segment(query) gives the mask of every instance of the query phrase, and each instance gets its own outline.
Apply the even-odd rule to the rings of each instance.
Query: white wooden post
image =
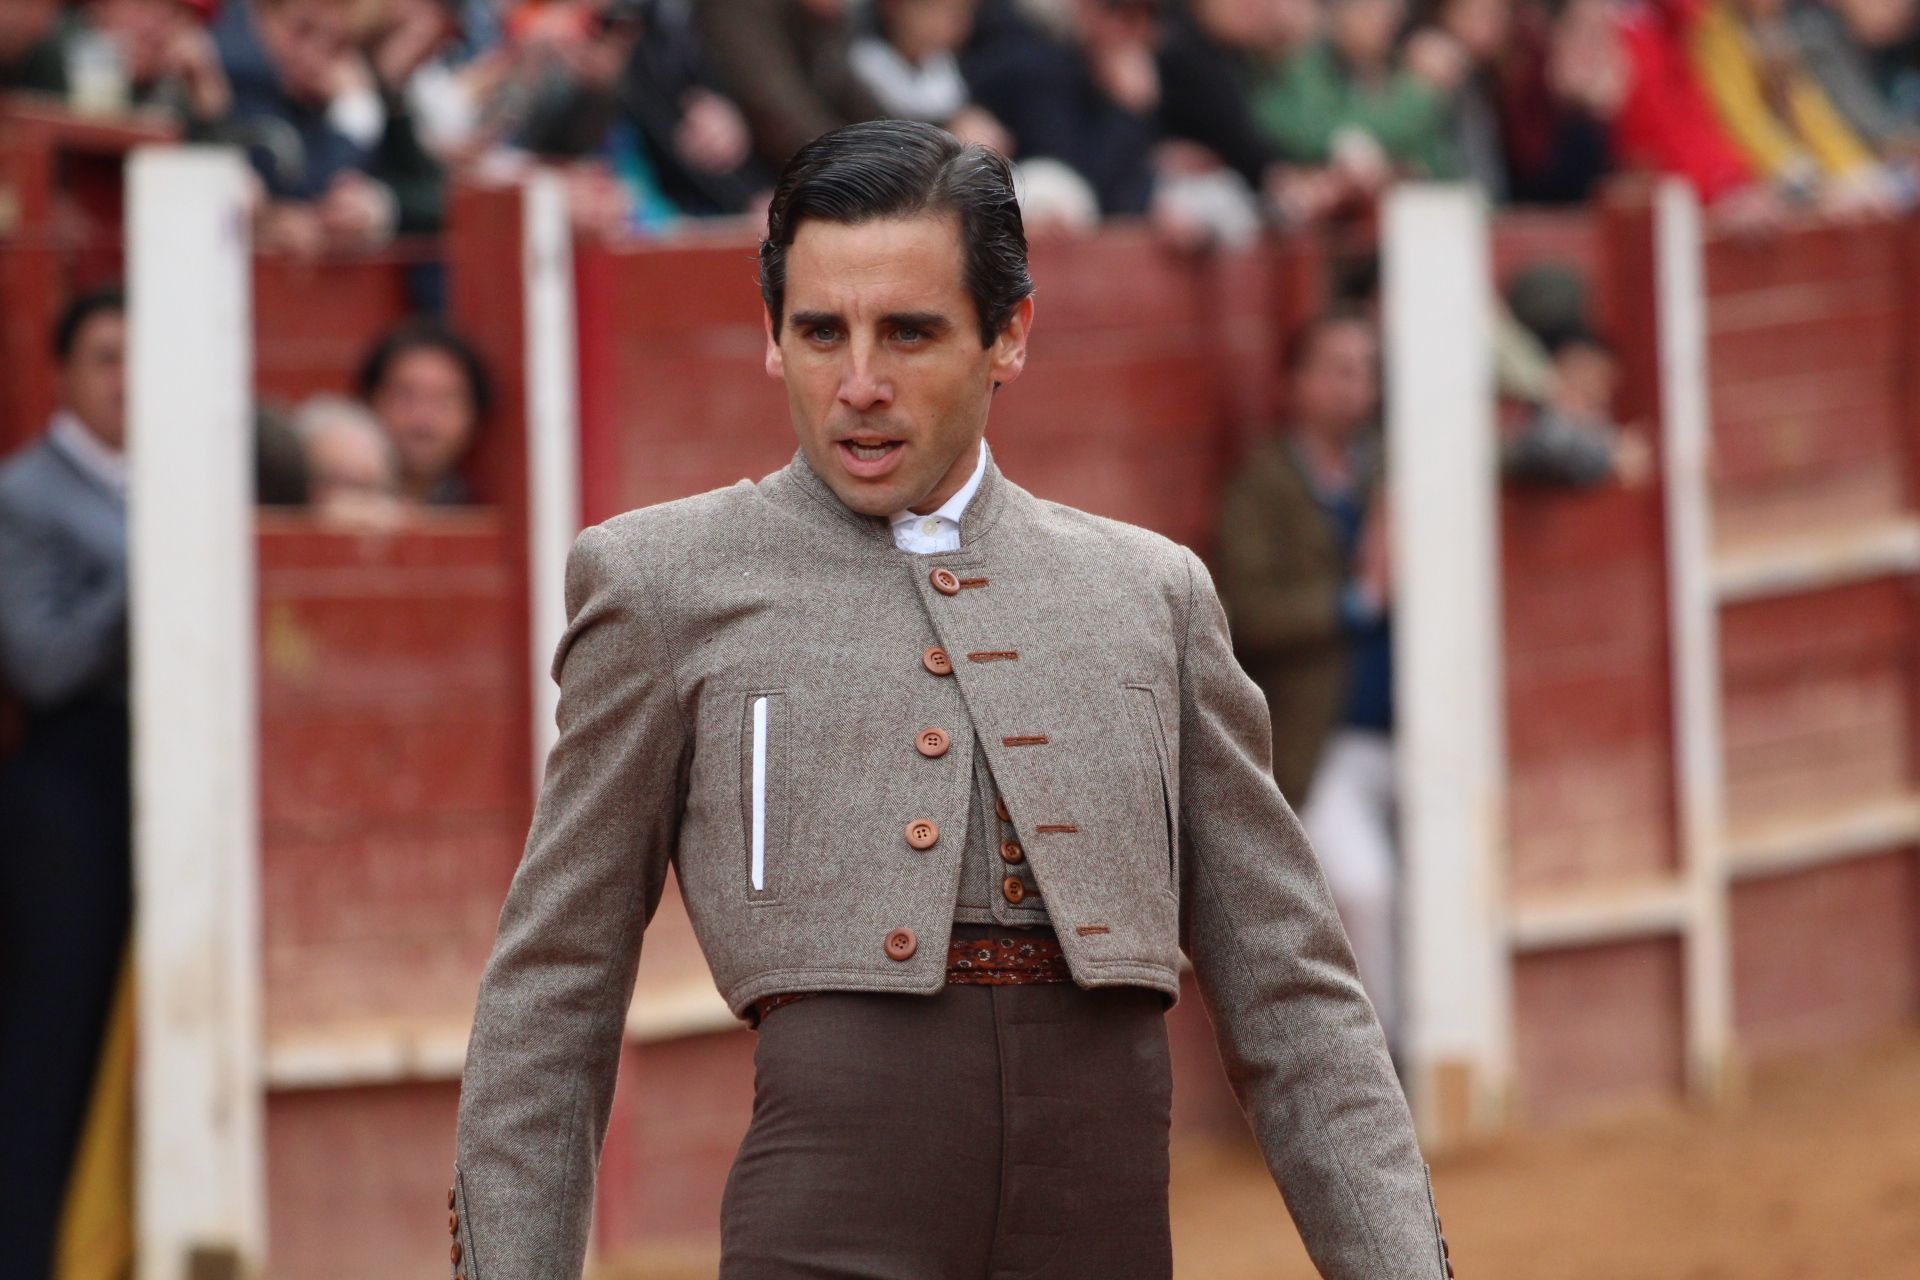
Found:
[[[523,246],[527,428],[534,785],[537,791],[556,732],[557,690],[549,668],[566,623],[564,594],[566,557],[581,523],[578,400],[578,364],[571,231],[564,182],[554,173],[535,175],[524,189]]]
[[[173,148],[139,151],[130,162],[129,277],[129,486],[137,1027],[136,1122],[137,1268],[142,1280],[259,1273],[264,1251],[256,712],[250,255],[244,162],[228,150]]]
[[[1412,1100],[1424,1140],[1439,1146],[1492,1130],[1503,1122],[1510,1069],[1510,986],[1504,911],[1505,793],[1499,610],[1498,501],[1487,214],[1479,194],[1463,187],[1403,186],[1388,198],[1384,226],[1385,355],[1393,588],[1396,742],[1403,846],[1403,968]]]
[[[1675,757],[1685,901],[1686,1040],[1689,1084],[1698,1096],[1719,1097],[1731,1084],[1731,980],[1725,874],[1724,769],[1721,735],[1717,605],[1712,541],[1702,233],[1698,206],[1687,184],[1670,178],[1657,189],[1654,206],[1661,421],[1674,709]]]

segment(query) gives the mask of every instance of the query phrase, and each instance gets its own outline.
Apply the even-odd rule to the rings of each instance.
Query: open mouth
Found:
[[[856,476],[869,477],[880,475],[892,468],[903,449],[904,441],[869,439],[858,440],[844,439],[836,442],[836,446],[847,469]]]

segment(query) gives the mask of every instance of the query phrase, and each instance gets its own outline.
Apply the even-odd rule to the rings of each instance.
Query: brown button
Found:
[[[1003,881],[1002,887],[1004,896],[1009,903],[1017,905],[1027,896],[1027,890],[1024,882],[1015,876],[1008,876]]]
[[[456,1239],[452,1244],[450,1252],[451,1261],[455,1264],[459,1264],[462,1254],[462,1250],[459,1242]]]
[[[950,596],[955,595],[961,589],[959,579],[949,569],[941,568],[931,572],[930,580],[935,589],[942,594]]]
[[[924,850],[933,846],[939,838],[938,826],[930,820],[918,819],[910,822],[905,829],[906,839],[910,846],[917,850]]]
[[[1000,855],[1005,863],[1012,864],[1017,864],[1024,860],[1024,851],[1017,841],[1009,840],[1000,844]]]
[[[448,1207],[451,1212],[456,1206],[456,1201],[454,1188],[450,1187],[448,1193],[447,1199],[448,1203]]]
[[[899,928],[889,932],[885,941],[886,952],[891,959],[904,962],[913,956],[917,948],[917,938],[911,929]]]
[[[995,811],[998,818],[1002,821],[1010,821],[1010,813],[1003,797],[997,797],[995,803]]]
[[[458,1231],[458,1219],[457,1214],[450,1213],[449,1222],[449,1227],[450,1235],[457,1235]]]
[[[919,732],[915,740],[916,749],[924,756],[930,758],[938,758],[947,752],[950,746],[950,736],[942,729],[935,727],[928,727]]]
[[[923,654],[922,661],[924,668],[933,675],[940,676],[952,675],[953,666],[949,657],[944,648],[936,646],[927,649]]]

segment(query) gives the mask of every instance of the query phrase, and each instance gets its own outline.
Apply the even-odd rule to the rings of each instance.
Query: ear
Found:
[[[767,375],[772,378],[783,379],[784,375],[783,357],[774,330],[771,312],[763,308],[763,326],[766,337],[766,345],[764,364]]]
[[[1026,361],[1029,335],[1034,313],[1034,299],[1029,296],[1020,301],[995,339],[992,349],[990,377],[996,388],[1016,379],[1022,371]]]

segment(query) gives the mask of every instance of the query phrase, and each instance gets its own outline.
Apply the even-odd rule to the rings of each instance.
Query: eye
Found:
[[[914,344],[924,341],[930,336],[925,330],[913,327],[903,327],[895,331],[896,339],[909,344]]]
[[[833,326],[822,324],[811,326],[807,329],[804,336],[810,341],[823,344],[833,341],[837,335],[837,331]]]

